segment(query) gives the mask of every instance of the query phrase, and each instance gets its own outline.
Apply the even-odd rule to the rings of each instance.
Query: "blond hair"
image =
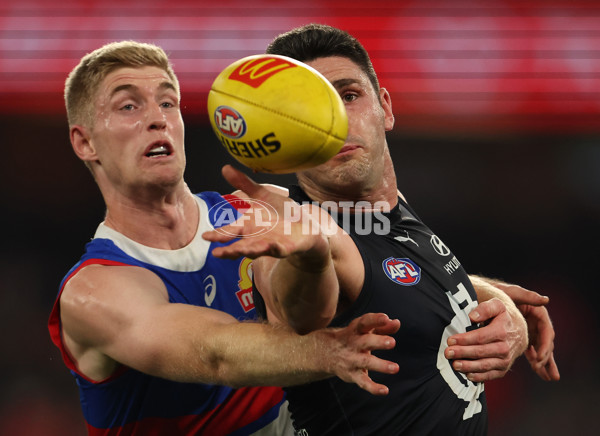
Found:
[[[179,94],[179,84],[168,58],[163,49],[155,45],[133,41],[122,41],[107,44],[85,55],[80,62],[71,72],[66,80],[64,95],[69,126],[77,124],[92,127],[94,115],[94,98],[103,79],[114,70],[125,67],[131,67],[135,68],[149,66],[153,66],[163,69],[173,82]]]

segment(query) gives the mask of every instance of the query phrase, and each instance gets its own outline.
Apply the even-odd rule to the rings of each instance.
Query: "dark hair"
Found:
[[[326,25],[316,24],[309,24],[291,30],[276,37],[269,45],[266,50],[266,54],[274,54],[286,56],[302,62],[308,62],[321,57],[335,56],[346,57],[358,65],[367,75],[377,94],[379,93],[379,83],[368,53],[358,40],[348,33],[337,28]]]

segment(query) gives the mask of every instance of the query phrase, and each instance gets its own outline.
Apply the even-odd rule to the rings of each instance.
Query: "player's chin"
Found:
[[[168,191],[173,189],[183,182],[183,172],[177,169],[161,167],[163,168],[153,168],[148,171],[147,176],[147,185],[158,191]]]

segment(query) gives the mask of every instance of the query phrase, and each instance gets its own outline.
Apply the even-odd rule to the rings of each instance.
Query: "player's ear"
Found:
[[[382,107],[384,111],[385,119],[385,131],[392,131],[395,121],[392,109],[391,97],[388,91],[384,88],[380,88],[380,100]]]
[[[70,129],[70,138],[72,147],[75,153],[81,160],[86,161],[95,160],[97,157],[95,148],[91,142],[91,137],[87,128],[81,125],[73,125]]]

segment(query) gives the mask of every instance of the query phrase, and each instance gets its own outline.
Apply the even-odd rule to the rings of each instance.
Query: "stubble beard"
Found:
[[[372,173],[372,166],[370,161],[365,155],[358,159],[349,159],[345,162],[339,164],[333,168],[327,170],[329,182],[328,183],[332,189],[345,190],[349,194],[362,191],[369,188],[370,183],[369,179]]]

